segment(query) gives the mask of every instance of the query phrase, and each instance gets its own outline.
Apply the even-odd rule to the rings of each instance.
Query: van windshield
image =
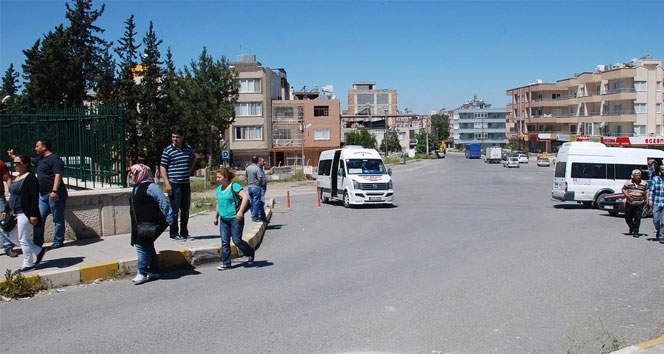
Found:
[[[346,161],[346,165],[348,174],[387,174],[386,170],[382,160],[378,159],[350,159]]]

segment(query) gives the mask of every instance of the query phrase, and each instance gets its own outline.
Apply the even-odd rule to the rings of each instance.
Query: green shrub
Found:
[[[7,269],[5,275],[5,280],[0,285],[0,295],[10,298],[15,298],[30,297],[32,296],[41,290],[46,288],[46,285],[42,279],[38,276],[27,278],[20,272],[18,270],[13,272],[9,269]]]

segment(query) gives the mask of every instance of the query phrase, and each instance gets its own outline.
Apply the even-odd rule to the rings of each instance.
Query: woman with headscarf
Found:
[[[30,171],[31,159],[27,155],[13,156],[13,165],[18,174],[9,188],[10,198],[5,209],[0,216],[4,219],[7,214],[11,212],[16,218],[16,224],[14,228],[9,231],[9,237],[12,243],[21,246],[23,257],[22,267],[18,270],[22,272],[31,270],[40,263],[47,249],[36,245],[32,242],[31,237],[34,226],[38,226],[42,222],[39,209],[39,186],[37,178],[34,173]]]
[[[161,188],[155,183],[150,170],[146,165],[140,164],[131,165],[130,171],[130,175],[135,184],[132,192],[132,196],[130,205],[132,218],[131,245],[136,247],[138,258],[138,272],[136,276],[132,281],[137,285],[159,278],[159,269],[158,260],[154,245],[157,235],[153,238],[140,238],[137,231],[138,223],[145,222],[158,224],[165,216],[166,222],[170,225],[173,221],[171,207]]]

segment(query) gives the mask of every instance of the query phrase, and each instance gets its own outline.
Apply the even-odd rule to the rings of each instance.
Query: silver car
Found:
[[[519,161],[518,157],[511,156],[506,159],[502,161],[503,167],[507,167],[509,168],[514,167],[519,168]]]

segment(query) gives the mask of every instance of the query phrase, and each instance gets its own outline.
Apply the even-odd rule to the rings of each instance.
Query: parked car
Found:
[[[542,167],[550,167],[551,164],[549,159],[545,157],[542,157],[537,160],[537,166]]]
[[[515,156],[517,156],[519,164],[520,163],[526,163],[526,165],[529,161],[528,155],[526,154],[519,154]]]
[[[623,193],[616,193],[612,194],[605,194],[599,197],[598,202],[599,209],[608,211],[609,215],[616,216],[625,212],[625,204],[626,198]],[[642,214],[643,218],[652,216],[652,209],[646,204],[644,207]]]
[[[503,167],[507,167],[509,168],[514,167],[519,168],[519,162],[518,157],[515,157],[511,156],[513,157],[508,157],[508,159],[502,161]]]

